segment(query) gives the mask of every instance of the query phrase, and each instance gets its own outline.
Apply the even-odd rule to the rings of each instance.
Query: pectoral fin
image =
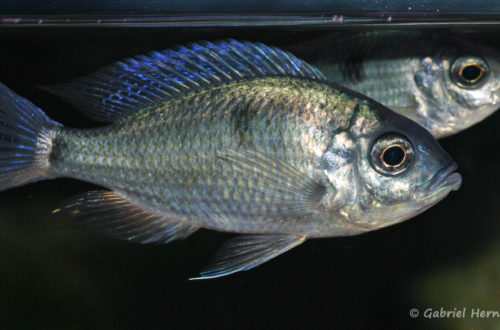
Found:
[[[75,197],[67,201],[59,208],[52,211],[53,216],[62,217],[77,217],[82,219],[76,223],[83,225],[88,226],[95,230],[117,238],[140,243],[167,243],[173,240],[184,238],[188,236],[199,228],[184,221],[180,221],[157,215],[145,210],[122,197],[110,191],[91,191]]]
[[[207,279],[221,277],[240,271],[248,270],[257,266],[279,255],[304,242],[306,237],[302,235],[269,234],[271,235],[242,235],[234,237],[225,243],[217,252],[213,261],[205,270],[200,273],[200,277],[194,278],[190,280]]]
[[[247,180],[245,188],[253,193],[256,199],[256,204],[266,207],[269,216],[285,219],[292,217],[301,217],[306,216],[311,213],[322,199],[328,189],[323,182],[304,173],[294,166],[278,159],[275,159],[259,151],[228,150],[223,153],[218,154],[220,158],[232,163],[233,169],[238,172]]]

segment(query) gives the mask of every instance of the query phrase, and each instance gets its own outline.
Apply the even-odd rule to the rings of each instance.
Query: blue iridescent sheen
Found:
[[[237,80],[274,76],[300,77],[306,79],[323,80],[324,76],[316,69],[290,54],[279,49],[256,43],[228,40],[214,43],[210,42],[202,42],[165,50],[161,52],[152,52],[147,56],[141,55],[114,64],[100,71],[69,84],[49,89],[84,110],[89,116],[98,121],[111,122],[127,117],[135,112],[168,100],[173,97],[215,84],[222,84]]]

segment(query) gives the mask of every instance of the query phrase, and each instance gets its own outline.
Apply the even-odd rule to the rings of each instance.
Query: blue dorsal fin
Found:
[[[64,85],[47,87],[48,90],[81,109],[92,118],[100,122],[115,122],[145,108],[154,106],[169,99],[191,91],[231,81],[271,76],[283,76],[317,80],[326,80],[319,70],[285,51],[259,43],[243,42],[232,40],[213,42],[192,43],[186,47],[182,46],[172,50],[168,49],[161,52],[151,52],[148,56],[140,55],[110,65],[93,74]]]

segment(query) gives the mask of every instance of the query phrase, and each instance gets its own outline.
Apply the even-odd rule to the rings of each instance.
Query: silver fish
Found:
[[[327,78],[376,100],[393,110],[417,122],[426,128],[437,138],[445,137],[459,132],[479,122],[500,108],[500,52],[485,45],[475,43],[445,32],[409,31],[378,31],[354,34],[342,37],[335,36],[322,38],[310,43],[296,47],[299,54],[301,48],[315,54],[313,62],[324,73]]]
[[[81,179],[111,189],[86,193],[67,202],[53,212],[57,216],[83,216],[85,223],[119,238],[144,243],[169,241],[186,237],[200,228],[245,234],[232,239],[222,247],[214,262],[199,278],[218,277],[254,267],[302,243],[308,238],[356,235],[397,223],[413,216],[432,206],[461,185],[461,179],[451,158],[425,129],[365,97],[328,82],[317,69],[277,48],[253,43],[230,40],[216,43],[206,42],[136,57],[115,64],[87,77],[50,90],[78,106],[94,119],[112,124],[96,129],[80,130],[66,128],[48,118],[40,109],[2,85],[0,89],[0,134],[2,146],[0,157],[0,190],[38,180],[62,177]]]

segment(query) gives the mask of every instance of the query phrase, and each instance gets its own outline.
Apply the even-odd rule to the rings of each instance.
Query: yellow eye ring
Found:
[[[478,81],[484,76],[486,72],[486,68],[479,63],[467,63],[461,67],[458,73],[459,76],[465,81],[470,84],[472,84]]]
[[[410,166],[412,162],[414,154],[413,148],[408,138],[398,133],[387,133],[375,139],[370,152],[370,157],[371,163],[375,170],[383,175],[394,176],[405,172]]]
[[[404,164],[408,156],[405,146],[398,144],[394,144],[382,149],[380,156],[380,160],[387,168],[391,168],[395,169]]]
[[[488,66],[486,62],[480,58],[476,57],[472,57],[461,57],[456,60],[453,64],[451,68],[451,75],[454,82],[458,85],[465,88],[477,88],[481,86],[484,81],[486,81],[485,77],[488,75]]]

